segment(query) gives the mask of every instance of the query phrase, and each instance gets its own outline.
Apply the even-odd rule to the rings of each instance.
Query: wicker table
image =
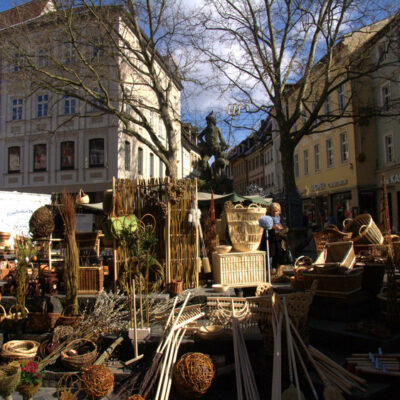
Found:
[[[261,283],[266,282],[266,252],[262,251],[255,251],[251,252],[234,252],[223,254],[217,253],[213,253],[213,272],[214,282],[232,287],[246,287],[257,286]]]

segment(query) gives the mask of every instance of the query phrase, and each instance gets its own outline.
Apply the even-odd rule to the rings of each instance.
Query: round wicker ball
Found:
[[[180,359],[176,364],[174,370],[174,383],[179,393],[186,398],[199,398],[207,392],[211,386],[215,373],[215,368],[213,362],[207,355],[200,353],[187,353],[180,358]]]
[[[127,398],[127,400],[145,400],[145,398],[139,394],[135,394]]]
[[[32,215],[29,221],[29,228],[33,238],[45,238],[49,237],[52,232],[53,232],[55,227],[54,222],[54,218],[52,213],[46,206],[42,206],[35,211]]]
[[[83,373],[81,378],[83,389],[86,395],[91,399],[99,399],[106,396],[112,391],[114,383],[114,375],[106,366],[102,365],[92,365],[86,369]]]

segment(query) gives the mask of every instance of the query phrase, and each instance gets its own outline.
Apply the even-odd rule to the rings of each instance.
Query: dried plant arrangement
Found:
[[[28,283],[28,276],[27,269],[29,264],[36,252],[31,240],[28,238],[23,236],[19,236],[14,239],[15,244],[17,251],[17,271],[18,275],[17,279],[16,300],[15,313],[16,319],[25,318],[27,315],[25,304],[26,296],[26,287]]]
[[[65,277],[66,295],[64,313],[66,315],[78,315],[79,313],[78,295],[79,275],[79,252],[75,236],[75,227],[76,215],[75,202],[74,198],[71,194],[64,190],[61,195],[61,204],[58,208],[64,224],[64,230],[66,245],[65,268]]]
[[[54,218],[52,213],[47,206],[42,206],[35,211],[32,215],[29,221],[29,229],[31,234],[34,239],[47,238],[51,235],[54,230],[55,225],[54,224]]]

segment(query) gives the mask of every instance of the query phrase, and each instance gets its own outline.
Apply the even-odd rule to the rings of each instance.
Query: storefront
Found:
[[[331,195],[331,213],[335,222],[340,229],[343,225],[343,221],[348,218],[353,218],[353,208],[356,209],[352,205],[352,194],[349,190],[345,192],[337,193]]]
[[[396,233],[400,232],[400,170],[393,170],[384,174],[387,187],[388,198],[390,219],[392,230],[395,234]]]

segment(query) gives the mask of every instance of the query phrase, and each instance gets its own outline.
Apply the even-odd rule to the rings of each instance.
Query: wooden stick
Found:
[[[338,364],[336,363],[324,354],[312,346],[308,346],[309,349],[312,354],[316,357],[323,361],[324,361],[340,371],[344,374],[361,384],[365,386],[368,382],[366,380],[352,373]]]
[[[351,388],[335,375],[329,369],[324,366],[320,365],[318,365],[318,366],[323,373],[327,376],[330,382],[336,386],[342,391],[351,396]]]
[[[292,342],[292,338],[289,321],[290,320],[287,309],[286,302],[286,300],[283,296],[284,313],[285,313],[287,337],[288,345],[289,358],[291,358],[291,362],[294,374],[296,386],[297,396],[298,400],[301,400],[301,395],[299,381],[298,377],[297,368],[294,351]],[[293,380],[293,375],[292,378]],[[291,383],[293,382],[292,380]]]
[[[134,324],[134,354],[136,359],[138,356],[138,348],[137,329],[137,324],[136,309],[136,305],[135,286],[135,281],[133,278],[132,283],[132,292],[133,304]]]
[[[293,345],[296,352],[298,358],[305,374],[308,382],[310,386],[312,392],[316,400],[320,399],[319,398],[316,390],[310,376],[300,352],[296,343],[293,340]]]
[[[186,332],[186,328],[184,328],[181,336],[178,340],[178,342],[174,352],[172,363],[172,367],[174,366],[176,361],[179,348],[183,338],[184,337]],[[173,370],[171,367],[170,372],[168,377],[166,393],[165,398],[168,399],[172,382]]]
[[[95,361],[93,365],[99,365],[105,362],[111,355],[115,349],[119,344],[121,344],[124,339],[123,337],[119,337],[105,350],[99,358]]]
[[[234,349],[235,371],[236,380],[237,392],[237,398],[238,400],[242,400],[243,399],[242,388],[241,373],[240,366],[240,361],[238,351],[237,337],[236,328],[236,317],[234,317],[234,312],[233,299],[232,301],[232,306],[233,314],[232,323],[233,339]]]
[[[276,352],[277,346],[277,331],[276,322],[277,324],[275,312],[273,312],[271,316],[271,322],[273,334],[274,343],[273,354],[273,367],[272,372],[273,370],[272,381],[271,400],[276,400],[276,383],[277,363],[277,350]]]

